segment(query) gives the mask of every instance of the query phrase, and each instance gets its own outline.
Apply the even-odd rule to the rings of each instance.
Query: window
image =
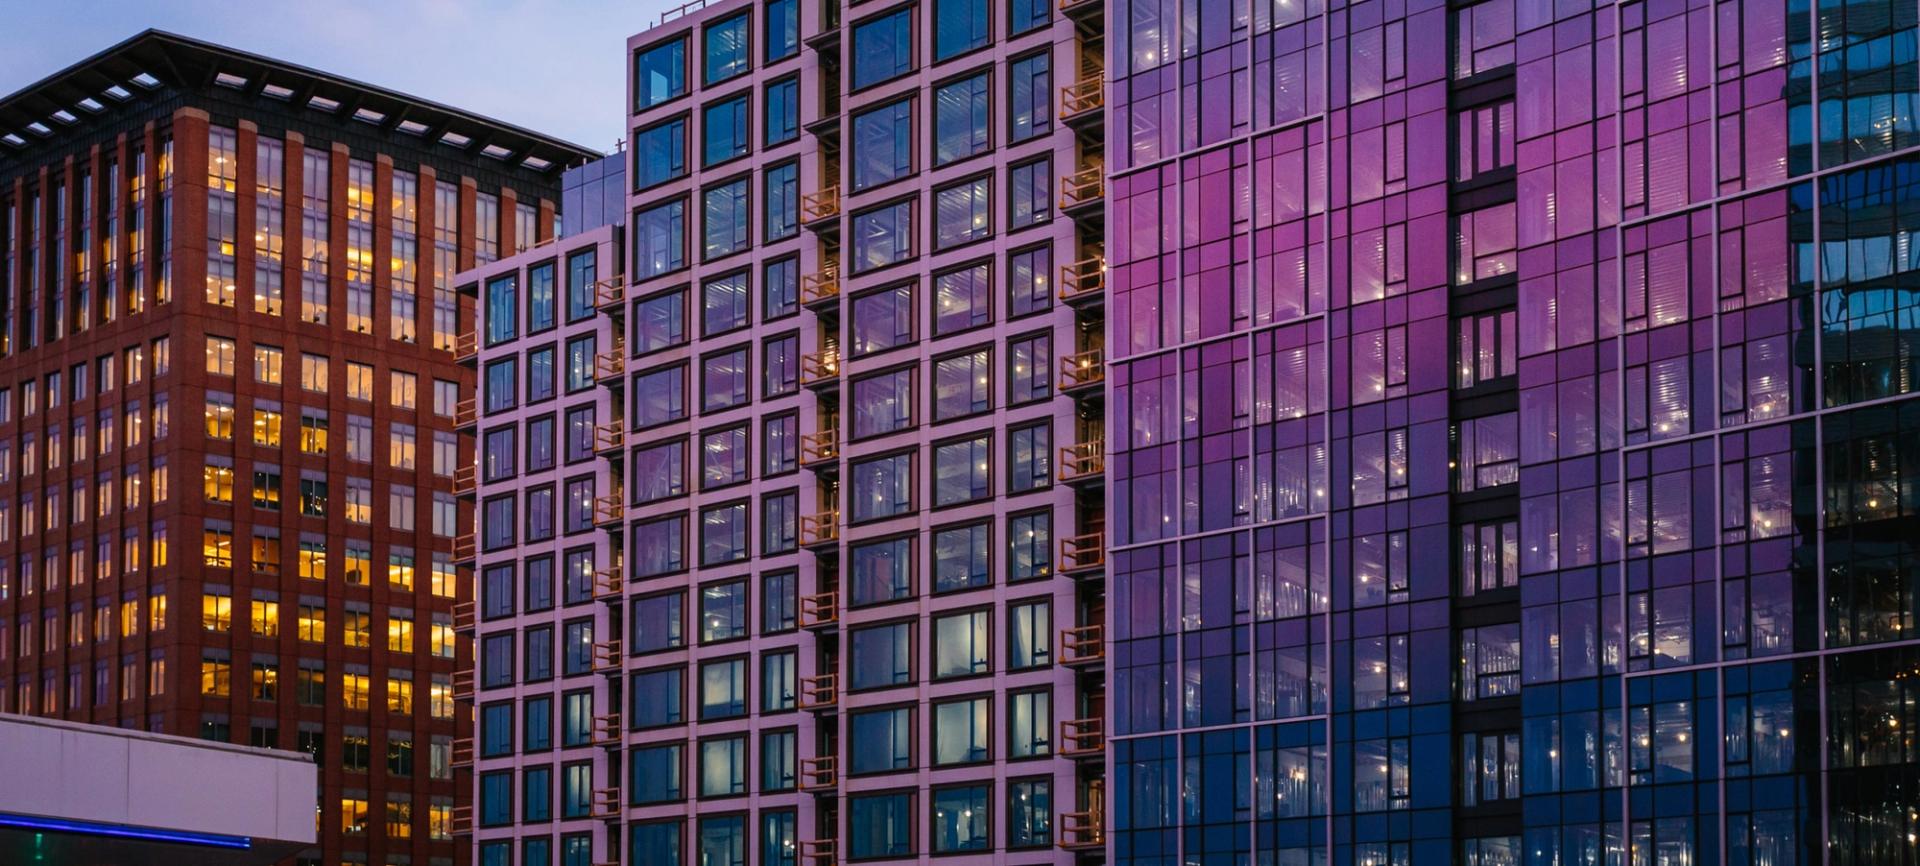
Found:
[[[582,320],[595,315],[594,285],[597,281],[598,265],[598,252],[591,247],[571,254],[568,258],[567,285],[567,322],[573,322]],[[438,389],[443,383],[436,379],[436,413],[450,414],[451,402],[446,410],[441,410]],[[681,140],[681,160],[684,164],[684,131]]]
[[[849,550],[849,578],[851,582],[850,606],[859,606],[906,598],[913,593],[912,572],[912,546],[910,537],[900,537],[855,545]]]
[[[746,780],[748,776],[747,743],[744,735],[707,740],[699,743],[699,797],[733,796],[746,793]]]
[[[988,0],[937,0],[934,4],[935,25],[934,30],[934,61],[939,62],[986,45],[990,38],[990,21]]]
[[[852,191],[861,191],[908,175],[913,171],[912,152],[913,104],[912,99],[902,99],[855,115],[852,121]]]
[[[635,302],[633,332],[634,354],[641,355],[680,344],[686,340],[685,320],[686,290],[680,289],[652,296]]]
[[[637,51],[634,58],[634,109],[636,113],[682,95],[686,92],[686,41],[684,37]]]
[[[850,630],[850,658],[849,662],[850,688],[856,690],[910,684],[913,680],[912,658],[914,649],[911,623],[903,622]]]
[[[700,591],[701,605],[701,643],[709,643],[747,637],[748,627],[747,585],[744,580],[704,586]]]
[[[1046,222],[1052,218],[1052,200],[1051,196],[1053,172],[1050,158],[1043,158],[1011,167],[1009,178],[1008,228],[1012,230]]]
[[[707,491],[748,480],[747,426],[741,425],[701,435],[700,451],[702,463],[701,488]],[[650,452],[665,447],[677,447],[675,442],[672,446],[655,446]]]
[[[745,12],[707,26],[704,32],[704,84],[711,85],[744,73],[750,67],[748,17]]]
[[[686,173],[686,117],[680,117],[645,128],[634,133],[634,189],[642,190],[682,176]]]
[[[934,194],[934,250],[941,250],[988,238],[992,233],[991,206],[991,176],[982,176],[973,180],[936,190]]]
[[[633,279],[638,281],[685,268],[686,240],[685,199],[677,199],[635,212],[632,222],[634,250],[633,257]]]
[[[749,397],[749,351],[743,346],[736,349],[715,354],[702,359],[702,412],[715,413],[746,403]]]
[[[746,714],[750,685],[747,674],[747,662],[745,657],[704,662],[700,666],[700,720],[707,721],[737,717]]]
[[[1517,313],[1512,308],[1458,318],[1455,322],[1455,350],[1456,364],[1455,387],[1462,389],[1514,375],[1517,371],[1516,330]]]
[[[1458,421],[1453,427],[1456,492],[1470,492],[1515,483],[1518,479],[1517,413],[1509,412]]]
[[[990,560],[991,556],[991,526],[986,522],[966,526],[938,529],[933,532],[933,591],[937,593],[988,586],[991,582]]]
[[[763,456],[763,475],[769,477],[796,471],[798,450],[797,414],[788,413],[769,417],[762,422],[761,452]]]
[[[702,110],[702,165],[708,167],[746,155],[750,148],[748,136],[748,97],[743,95],[704,106]]]
[[[984,499],[991,494],[990,454],[991,450],[990,436],[983,435],[975,438],[934,445],[933,504],[937,507],[957,504]]]
[[[1011,252],[1008,257],[1008,288],[1009,300],[1007,316],[1013,318],[1050,309],[1053,300],[1051,287],[1052,271],[1052,247],[1044,245]]]
[[[683,775],[685,771],[684,744],[673,742],[664,744],[636,748],[630,751],[630,764],[629,805],[639,805],[679,801],[685,796]]]
[[[487,345],[494,345],[514,339],[518,333],[517,317],[518,307],[517,273],[507,273],[487,281],[485,300],[486,338]]]
[[[705,509],[701,513],[701,565],[712,566],[746,559],[748,554],[748,504],[744,501]]]
[[[1018,670],[1046,666],[1052,662],[1051,647],[1052,631],[1051,602],[1044,600],[1012,605],[1008,607],[1008,670]]]
[[[989,741],[989,698],[978,697],[932,704],[931,712],[933,719],[933,765],[938,766],[978,763],[990,760]]]
[[[745,249],[750,239],[750,218],[748,200],[748,180],[743,177],[738,180],[716,187],[703,190],[703,259],[711,259],[731,254]]]
[[[629,549],[636,552],[633,558],[633,578],[638,579],[674,573],[686,569],[684,549],[686,529],[686,515],[676,514],[633,525],[634,538]]]
[[[903,75],[913,68],[913,36],[910,7],[856,22],[852,29],[851,73],[850,86],[856,90]]]
[[[206,343],[206,371],[210,374],[230,377],[234,375],[236,346],[234,340],[228,338],[209,336]],[[50,393],[57,393],[57,389],[49,389]],[[58,401],[56,396],[50,402]]]
[[[913,453],[907,452],[854,462],[850,465],[847,498],[851,522],[858,523],[905,514],[911,508],[912,492]]]
[[[633,399],[631,426],[637,430],[686,418],[685,387],[686,369],[684,365],[676,365],[643,372],[635,375],[632,391]]]
[[[854,834],[849,846],[849,857],[855,859],[911,856],[913,852],[913,794],[901,792],[853,796],[848,799],[849,826],[862,829]]]
[[[1459,528],[1459,544],[1457,570],[1461,577],[1460,593],[1465,596],[1518,586],[1520,545],[1517,520],[1499,521],[1462,524]]]
[[[1468,701],[1517,694],[1520,683],[1520,631],[1518,622],[1460,629],[1461,700]]]
[[[743,327],[748,323],[750,312],[748,280],[748,272],[742,271],[708,281],[702,286],[702,335],[709,337]]]
[[[1043,488],[1051,484],[1051,427],[1045,422],[1009,430],[1009,453],[1008,490],[1010,494]]]
[[[1456,42],[1454,56],[1454,78],[1461,79],[1514,63],[1515,12],[1512,0],[1492,0],[1454,11]]]
[[[796,699],[797,679],[797,654],[793,651],[781,652],[771,652],[761,655],[762,692],[760,709],[764,713],[777,712],[794,709],[797,705]]]
[[[671,441],[634,450],[633,455],[633,504],[638,505],[680,495],[686,493],[685,472],[685,457],[686,445],[684,441]]]
[[[797,783],[797,732],[791,729],[762,732],[761,740],[762,791],[767,792],[793,790]]]
[[[1457,160],[1453,180],[1460,182],[1471,180],[1501,168],[1513,166],[1515,161],[1514,115],[1515,103],[1511,100],[1456,111],[1453,116],[1457,131]]]
[[[763,124],[764,146],[770,147],[797,139],[800,127],[798,93],[798,78],[788,78],[768,85],[763,93]],[[799,0],[775,0],[769,7],[770,12],[776,4],[792,9]]]
[[[1464,285],[1514,272],[1517,268],[1515,205],[1510,202],[1460,214],[1455,217],[1455,285]]]
[[[913,397],[912,380],[913,368],[904,368],[854,380],[852,384],[852,405],[851,438],[857,440],[905,429],[910,426]]]
[[[1050,333],[1045,332],[1009,341],[1009,365],[1008,404],[1013,405],[1044,399],[1051,396],[1053,363],[1050,348]]]
[[[1051,537],[1051,511],[1041,510],[1010,516],[1008,522],[1009,561],[1006,580],[1013,582],[1043,578],[1051,574],[1051,556],[1053,548]]]
[[[984,73],[935,87],[933,94],[933,121],[934,165],[943,165],[986,151],[990,145],[989,89],[988,74]]]
[[[850,336],[851,357],[859,357],[910,343],[913,339],[913,327],[915,319],[913,286],[906,284],[857,296],[852,301],[852,326]]]
[[[1009,142],[1021,142],[1050,131],[1053,91],[1050,72],[1051,53],[1043,51],[1010,61],[1008,70],[1010,95],[1008,135]]]
[[[1046,778],[1010,780],[1006,813],[1008,822],[1006,845],[1010,848],[1046,847],[1052,846],[1051,821],[1051,780]]]
[[[851,267],[854,273],[871,270],[909,259],[914,255],[913,236],[913,199],[909,198],[854,214],[852,218],[853,251]]]
[[[971,851],[985,851],[991,847],[988,822],[990,786],[983,784],[934,789],[932,793],[933,807],[932,848],[936,852]]]
[[[772,338],[765,342],[762,355],[762,398],[774,398],[796,393],[798,389],[798,377],[799,355],[797,333],[781,337]]]
[[[763,174],[763,241],[769,243],[795,235],[798,231],[799,215],[798,163],[790,162],[766,170]]]
[[[773,634],[790,631],[797,626],[797,575],[792,572],[782,572],[764,576],[761,581],[760,599],[761,611],[761,634]]]
[[[990,611],[982,610],[936,617],[934,621],[933,674],[934,679],[969,676],[990,671],[990,648],[988,639]]]
[[[1461,735],[1460,767],[1461,771],[1460,785],[1461,805],[1469,807],[1498,800],[1519,799],[1521,794],[1521,768],[1520,735],[1516,732],[1493,732],[1489,733],[1466,733]]]
[[[912,708],[902,707],[856,712],[849,715],[848,742],[861,744],[859,748],[849,750],[849,773],[855,775],[908,769],[913,766],[912,744],[916,733],[912,723]]]
[[[934,374],[933,417],[936,422],[975,414],[989,410],[991,403],[991,368],[988,349],[979,350],[936,360]]]
[[[798,259],[792,256],[765,263],[762,273],[763,321],[798,313]]]

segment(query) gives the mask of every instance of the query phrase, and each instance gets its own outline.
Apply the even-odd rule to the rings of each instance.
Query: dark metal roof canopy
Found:
[[[555,172],[603,156],[599,152],[519,127],[424,99],[282,61],[151,28],[14,93],[0,98],[0,160],[59,137],[63,130],[142,98],[147,92],[170,87],[191,92],[219,87],[325,114],[338,122],[364,123],[383,132],[410,136],[469,155],[482,155],[537,174]]]

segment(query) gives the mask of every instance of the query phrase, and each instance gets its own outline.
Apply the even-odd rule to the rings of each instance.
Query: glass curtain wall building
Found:
[[[1915,11],[1911,4],[1742,2],[1581,4],[1506,0],[1445,4],[1119,0],[1109,44],[1111,498],[1112,856],[1121,863],[1604,865],[1907,863],[1915,859],[1915,553],[1920,401],[1914,400],[1915,255]]]

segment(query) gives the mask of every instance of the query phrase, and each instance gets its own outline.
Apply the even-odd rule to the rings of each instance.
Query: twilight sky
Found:
[[[429,99],[555,136],[594,150],[608,151],[621,136],[625,38],[655,23],[660,11],[682,0],[50,0],[0,0],[0,95],[10,93],[150,27],[277,58]]]

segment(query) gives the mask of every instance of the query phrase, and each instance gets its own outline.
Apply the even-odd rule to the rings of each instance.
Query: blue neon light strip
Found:
[[[252,843],[250,837],[176,831],[92,822],[16,815],[0,813],[0,826],[32,830],[82,834],[151,841],[165,842],[235,849],[250,849]]]

